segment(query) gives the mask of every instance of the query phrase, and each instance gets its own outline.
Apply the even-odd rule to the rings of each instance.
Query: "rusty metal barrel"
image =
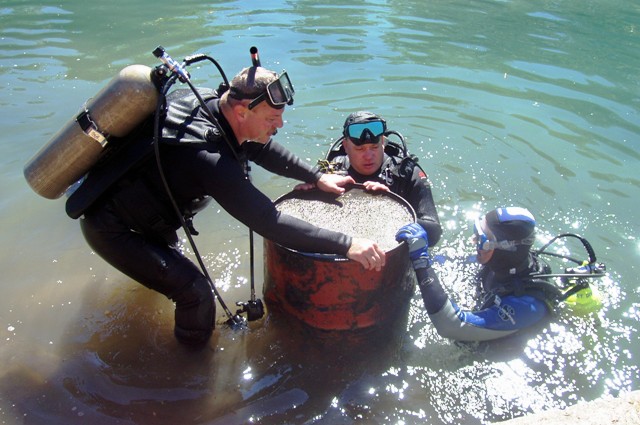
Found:
[[[367,192],[362,185],[351,185],[343,195],[338,196],[317,190],[307,191],[293,191],[277,199],[275,203],[278,210],[324,228],[376,241],[386,254],[386,263],[381,271],[365,270],[362,265],[342,256],[297,251],[264,239],[264,265],[265,269],[264,298],[269,309],[277,309],[296,318],[311,327],[327,330],[349,330],[364,329],[389,323],[397,318],[400,312],[405,312],[415,287],[415,275],[410,263],[405,243],[398,244],[395,240],[395,233],[402,226],[416,220],[414,209],[402,198],[390,192]]]

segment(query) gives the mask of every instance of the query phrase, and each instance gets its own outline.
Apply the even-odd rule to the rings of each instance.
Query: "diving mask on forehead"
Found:
[[[293,105],[293,96],[295,91],[286,71],[282,71],[284,72],[275,80],[268,84],[265,91],[257,97],[252,100],[248,106],[250,110],[256,107],[261,102],[266,100],[272,108],[281,109],[286,105]]]
[[[355,145],[359,146],[368,143],[376,144],[380,142],[380,138],[386,131],[386,122],[381,119],[377,120],[350,124],[346,127],[344,136],[350,139]]]

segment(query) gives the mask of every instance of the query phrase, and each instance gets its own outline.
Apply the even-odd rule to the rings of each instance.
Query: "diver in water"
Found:
[[[442,232],[429,181],[425,172],[418,164],[416,157],[408,154],[402,135],[394,131],[388,131],[386,121],[378,115],[368,111],[359,111],[349,114],[344,123],[342,137],[335,142],[324,160],[319,161],[319,166],[327,172],[351,176],[357,183],[363,184],[367,190],[385,190],[390,191],[404,198],[414,209],[418,222],[429,235],[429,246],[435,246],[439,240]],[[310,189],[314,185],[300,184],[295,189]],[[392,134],[401,140],[401,145],[389,139]]]
[[[478,277],[482,298],[482,305],[476,310],[463,310],[445,293],[437,274],[431,266],[431,260],[428,253],[428,236],[422,227],[414,223],[401,227],[396,236],[397,241],[407,241],[410,255],[427,312],[438,333],[446,338],[462,341],[483,341],[501,338],[538,323],[550,314],[554,306],[569,295],[547,280],[552,275],[549,265],[540,260],[539,256],[530,250],[535,239],[535,219],[528,209],[518,207],[496,208],[475,222],[473,239],[477,252],[477,261],[482,265]]]
[[[324,191],[343,193],[345,184],[354,183],[351,177],[323,173],[307,164],[271,138],[283,124],[284,107],[293,103],[293,88],[286,73],[279,75],[258,65],[242,70],[227,86],[204,94],[206,109],[191,90],[176,90],[169,95],[160,120],[159,156],[147,155],[123,174],[94,201],[88,202],[84,196],[92,191],[92,184],[108,178],[110,168],[129,157],[125,155],[95,168],[69,200],[67,206],[73,205],[73,217],[79,217],[84,237],[95,252],[120,271],[147,287],[163,294],[175,302],[175,335],[179,341],[188,344],[201,344],[207,342],[214,330],[216,305],[211,282],[200,269],[181,252],[177,231],[182,223],[176,209],[180,210],[191,234],[197,234],[191,223],[192,218],[212,198],[231,215],[263,237],[296,250],[339,254],[361,263],[365,268],[381,270],[386,254],[374,242],[319,228],[277,211],[272,201],[252,184],[248,176],[248,160],[280,175],[314,184]]]

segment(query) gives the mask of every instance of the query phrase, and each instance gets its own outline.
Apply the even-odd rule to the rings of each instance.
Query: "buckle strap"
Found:
[[[76,118],[76,122],[77,122],[84,133],[91,138],[99,143],[104,148],[108,142],[108,134],[101,132],[96,124],[91,117],[88,109],[84,108],[84,111],[79,114]]]

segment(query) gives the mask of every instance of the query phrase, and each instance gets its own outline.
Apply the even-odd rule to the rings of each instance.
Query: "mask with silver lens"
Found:
[[[253,109],[261,102],[266,100],[272,108],[281,109],[286,105],[293,105],[293,96],[295,91],[286,71],[284,71],[277,80],[275,80],[267,85],[265,92],[264,92],[250,102],[248,106],[249,109]]]

